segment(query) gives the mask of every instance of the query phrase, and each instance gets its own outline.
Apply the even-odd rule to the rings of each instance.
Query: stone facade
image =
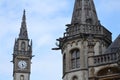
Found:
[[[15,40],[14,48],[13,57],[13,74],[14,80],[30,80],[31,65],[32,53],[32,40],[30,44],[29,40],[30,41],[28,38],[27,29],[26,25],[26,21],[25,10],[23,16],[22,20],[22,24],[21,25],[19,37],[16,39]]]
[[[120,52],[120,35],[113,43],[112,41],[111,32],[108,30],[102,25],[101,25],[99,20],[98,19],[94,4],[93,0],[75,0],[75,2],[71,24],[67,24],[66,32],[65,32],[63,37],[56,40],[60,43],[59,44],[58,48],[52,48],[55,50],[59,50],[59,48],[62,52],[63,58],[63,80],[120,80],[120,71],[119,64],[120,58],[119,60]]]

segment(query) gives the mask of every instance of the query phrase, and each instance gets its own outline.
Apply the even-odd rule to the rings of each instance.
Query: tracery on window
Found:
[[[71,51],[71,68],[73,69],[81,67],[80,66],[80,51],[77,49],[75,49]]]

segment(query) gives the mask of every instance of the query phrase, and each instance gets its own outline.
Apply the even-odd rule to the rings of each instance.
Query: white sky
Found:
[[[52,51],[51,48],[55,47],[55,45],[56,39],[63,36],[63,32],[65,32],[65,25],[70,23],[73,9],[74,1],[74,0],[25,0],[0,0],[0,56],[0,80],[13,80],[12,73],[13,75],[13,64],[9,62],[12,60],[12,56],[14,43],[15,38],[18,38],[18,35],[20,30],[22,17],[23,13],[23,9],[26,9],[27,25],[29,36],[29,38],[33,40],[33,55],[35,55],[35,56],[32,60],[31,79],[32,80],[62,80],[62,56],[60,51]],[[120,32],[120,5],[120,0],[94,0],[95,2],[97,13],[102,25],[103,25],[113,33],[113,40],[117,37]]]

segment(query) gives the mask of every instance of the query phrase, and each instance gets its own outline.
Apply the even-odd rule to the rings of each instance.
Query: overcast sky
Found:
[[[62,56],[60,51],[52,51],[51,48],[55,47],[56,39],[63,36],[63,34],[65,31],[65,25],[70,23],[73,9],[74,1],[76,0],[0,0],[0,56],[0,80],[13,80],[13,75],[12,77],[13,71],[13,65],[10,61],[12,60],[13,48],[15,38],[18,38],[19,30],[20,32],[21,22],[24,8],[25,10],[26,8],[27,26],[29,37],[29,38],[33,40],[33,55],[35,55],[35,56],[32,60],[31,76],[31,80],[62,80]],[[120,0],[94,0],[96,7],[97,13],[102,25],[103,25],[113,33],[113,40],[119,35],[120,31]]]

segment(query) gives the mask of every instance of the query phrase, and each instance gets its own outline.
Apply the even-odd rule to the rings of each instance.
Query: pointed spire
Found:
[[[95,8],[93,0],[75,0],[74,11],[73,12],[71,24],[72,22],[73,24],[76,23],[83,24],[87,24],[88,23],[93,25],[98,24],[99,20],[98,22],[98,19]]]
[[[26,21],[25,9],[24,8],[22,20],[25,21]]]
[[[22,39],[28,39],[27,29],[26,22],[26,18],[25,11],[24,9],[23,14],[22,21],[20,31],[19,38]]]

